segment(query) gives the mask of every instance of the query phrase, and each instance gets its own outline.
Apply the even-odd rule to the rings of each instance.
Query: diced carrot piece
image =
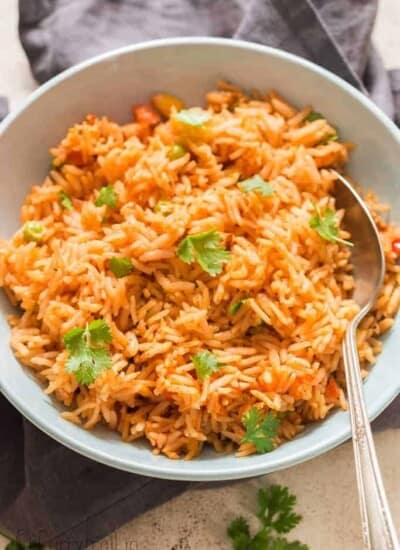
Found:
[[[72,164],[77,166],[81,166],[85,164],[82,153],[81,151],[72,150],[67,153],[65,162],[68,164]]]
[[[400,257],[400,238],[394,238],[392,242],[392,250],[394,254],[398,257]]]
[[[160,122],[161,118],[160,116],[152,106],[148,104],[137,104],[132,106],[133,115],[136,121],[141,124],[148,126],[153,126]]]
[[[163,116],[167,118],[170,116],[172,108],[175,108],[178,112],[184,108],[184,103],[180,99],[175,96],[170,95],[165,93],[160,93],[152,96],[151,100],[153,104],[156,108]]]
[[[335,380],[331,377],[328,382],[327,387],[326,385],[325,395],[328,401],[333,402],[337,400],[339,398],[340,394],[340,388]]]

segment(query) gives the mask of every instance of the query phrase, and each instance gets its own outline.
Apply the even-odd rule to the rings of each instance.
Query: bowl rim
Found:
[[[314,445],[295,454],[280,458],[279,462],[267,464],[253,464],[244,460],[238,459],[237,465],[225,465],[223,460],[220,467],[208,472],[206,463],[194,461],[203,465],[197,472],[177,471],[176,467],[170,468],[164,464],[160,466],[148,464],[133,457],[129,459],[112,456],[108,453],[77,440],[63,432],[62,428],[52,424],[30,410],[28,404],[8,391],[0,375],[0,391],[17,410],[38,428],[58,442],[84,456],[112,467],[129,472],[163,479],[197,481],[210,481],[248,478],[287,468],[318,456],[336,447],[351,437],[350,421],[329,437]],[[48,91],[85,69],[98,64],[109,59],[135,52],[172,46],[220,46],[252,51],[289,61],[315,73],[341,88],[371,112],[386,128],[400,146],[400,131],[384,112],[365,95],[340,77],[308,60],[282,50],[259,44],[234,39],[203,37],[180,37],[146,41],[112,50],[84,61],[58,74],[42,85],[17,106],[0,124],[0,135],[33,103]],[[400,386],[393,385],[371,406],[367,406],[369,419],[373,420],[400,394]]]

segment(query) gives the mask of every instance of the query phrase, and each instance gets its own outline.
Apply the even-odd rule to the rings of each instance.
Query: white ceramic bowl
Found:
[[[204,38],[185,38],[149,42],[111,52],[74,67],[53,79],[37,91],[16,111],[9,116],[0,127],[0,188],[1,194],[0,235],[7,238],[18,228],[20,207],[31,184],[42,182],[47,170],[49,159],[48,149],[59,141],[69,127],[88,113],[105,114],[121,122],[130,120],[130,108],[133,103],[146,101],[153,92],[168,91],[180,97],[189,105],[203,104],[205,92],[215,87],[216,81],[221,78],[232,81],[244,88],[276,89],[297,106],[311,104],[337,126],[342,137],[357,144],[349,168],[351,175],[366,188],[371,188],[393,206],[393,218],[400,222],[400,132],[388,118],[369,100],[341,79],[311,63],[282,51],[243,42]],[[232,455],[218,455],[209,448],[197,459],[190,461],[173,461],[161,456],[154,456],[146,443],[123,443],[117,434],[101,428],[89,432],[62,419],[59,414],[61,408],[55,400],[47,396],[31,372],[16,361],[9,347],[10,331],[5,317],[11,308],[2,294],[0,304],[0,389],[21,413],[50,436],[74,450],[100,462],[128,471],[161,478],[197,480],[217,480],[249,477],[288,467],[314,457],[331,449],[350,437],[349,419],[345,412],[337,411],[322,422],[311,425],[299,436],[270,453],[239,459]],[[400,370],[398,366],[400,347],[400,325],[399,321],[385,339],[384,348],[364,387],[369,416],[376,417],[400,392]]]

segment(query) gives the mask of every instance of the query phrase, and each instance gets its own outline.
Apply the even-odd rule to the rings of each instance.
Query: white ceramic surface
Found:
[[[86,62],[58,76],[37,91],[0,126],[0,188],[2,199],[0,210],[0,236],[8,237],[18,226],[20,206],[31,184],[41,182],[47,170],[49,158],[48,149],[64,135],[68,127],[88,113],[105,114],[119,121],[129,120],[131,103],[145,101],[153,92],[164,90],[180,96],[190,105],[202,103],[205,91],[214,87],[218,78],[230,80],[245,88],[276,89],[297,105],[311,104],[337,126],[341,136],[358,144],[349,168],[350,174],[366,188],[372,188],[393,207],[393,218],[400,222],[400,132],[375,105],[343,81],[326,71],[306,61],[283,52],[253,44],[217,39],[188,38],[150,42],[115,51]],[[8,344],[10,334],[5,315],[11,310],[3,294],[0,299],[0,390],[32,422],[55,439],[80,453],[111,466],[146,475],[173,479],[216,480],[249,477],[288,467],[323,453],[349,438],[350,430],[347,414],[338,410],[322,423],[313,424],[301,435],[268,454],[239,459],[232,456],[218,455],[209,450],[193,462],[173,461],[161,456],[153,456],[145,443],[124,444],[117,435],[101,428],[88,432],[59,418],[60,406],[51,398],[46,396],[30,371],[22,367],[14,358]],[[397,366],[399,351],[400,322],[385,339],[384,351],[364,386],[370,418],[377,416],[400,391],[400,371]]]

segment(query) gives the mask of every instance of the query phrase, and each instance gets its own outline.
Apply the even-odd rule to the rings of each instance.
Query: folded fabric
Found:
[[[400,120],[400,72],[387,74],[377,53],[371,45],[371,33],[376,11],[376,0],[230,0],[84,0],[72,2],[68,0],[20,0],[20,36],[34,75],[39,82],[43,82],[71,65],[102,52],[139,41],[164,37],[197,35],[220,36],[252,41],[284,49],[309,59],[329,69],[372,97],[387,114]],[[117,471],[89,460],[61,446],[36,429],[0,396],[0,432],[2,443],[0,450],[0,523],[22,540],[40,540],[52,546],[66,544],[75,549],[82,548],[106,535],[128,520],[182,492],[188,487],[189,483],[156,480]],[[400,428],[400,403],[399,397],[375,424],[378,429]],[[0,100],[0,114],[6,110],[6,103]]]

